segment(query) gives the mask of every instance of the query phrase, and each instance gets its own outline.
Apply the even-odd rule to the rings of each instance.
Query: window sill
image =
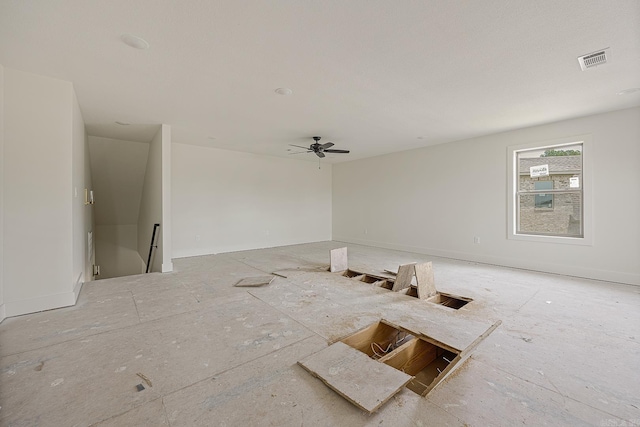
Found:
[[[585,237],[550,236],[544,235],[524,234],[510,233],[508,237],[509,240],[527,241],[534,242],[546,243],[561,244],[578,245],[585,246],[592,246],[592,239]]]

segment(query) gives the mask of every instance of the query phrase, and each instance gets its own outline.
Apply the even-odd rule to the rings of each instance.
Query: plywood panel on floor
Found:
[[[405,386],[413,377],[370,358],[365,354],[341,342],[338,342],[300,361],[298,363],[313,375],[321,380],[339,394],[355,405],[370,413],[374,412]]]
[[[0,425],[10,425],[20,420],[36,425],[88,425],[134,408],[149,401],[294,343],[312,335],[312,332],[246,293],[220,298],[207,309],[174,316],[140,324],[114,331],[98,334],[35,350],[0,358],[0,369],[2,384],[0,388]],[[153,386],[139,392],[134,387],[143,381],[137,374],[142,373],[152,381]],[[38,404],[32,406],[20,404],[26,397],[19,392],[25,384],[30,384],[28,399]],[[70,405],[69,402],[91,402],[90,405]]]

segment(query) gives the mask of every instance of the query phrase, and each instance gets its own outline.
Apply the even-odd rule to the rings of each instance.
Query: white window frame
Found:
[[[593,246],[594,240],[592,206],[592,178],[593,170],[591,160],[591,135],[579,135],[576,136],[544,141],[540,141],[507,147],[508,199],[507,203],[508,211],[508,231],[507,238],[513,240]],[[582,171],[583,225],[583,237],[537,235],[517,233],[517,212],[518,200],[517,195],[518,185],[517,152],[535,149],[545,150],[571,144],[582,144],[582,160],[583,164]]]

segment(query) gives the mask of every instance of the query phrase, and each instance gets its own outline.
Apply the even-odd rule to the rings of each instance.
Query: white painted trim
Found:
[[[507,147],[507,172],[508,176],[507,195],[507,222],[508,226],[507,239],[516,240],[557,244],[563,244],[593,246],[594,242],[593,201],[592,195],[593,189],[593,166],[591,160],[591,135],[579,135],[558,139],[532,142],[524,144]],[[523,150],[539,148],[551,148],[572,143],[581,143],[583,147],[582,161],[583,211],[583,237],[570,237],[544,236],[521,234],[516,233],[516,206],[516,193],[518,178],[515,168],[516,153]]]
[[[279,247],[316,243],[331,241],[331,238],[312,241],[296,241],[280,242],[282,243],[266,246],[261,246],[243,245],[235,247],[213,248],[206,248],[189,250],[174,255],[173,259],[178,259],[203,256],[231,253],[243,251],[254,250],[267,249]]]
[[[59,294],[43,296],[24,300],[12,301],[5,301],[6,317],[11,317],[59,308],[71,306],[75,305],[76,299],[74,292],[68,292]]]
[[[173,263],[171,262],[167,263],[162,263],[161,272],[163,273],[168,272],[172,272],[173,270]]]
[[[161,198],[162,210],[162,226],[160,239],[162,238],[162,258],[161,270],[163,273],[173,271],[172,256],[172,217],[171,208],[172,204],[171,195],[171,155],[172,151],[171,144],[171,126],[166,124],[161,124],[161,178],[162,182],[161,189],[162,194]]]
[[[574,267],[570,265],[545,263],[544,265],[526,260],[507,258],[456,251],[443,250],[432,248],[408,246],[409,245],[399,245],[342,236],[335,236],[332,241],[358,244],[363,245],[410,252],[465,261],[475,262],[500,266],[576,277],[613,282],[631,285],[640,286],[640,274],[631,274],[622,272],[590,268]]]
[[[80,279],[76,284],[73,291],[74,297],[74,306],[77,301],[79,297],[82,287],[84,283]]]

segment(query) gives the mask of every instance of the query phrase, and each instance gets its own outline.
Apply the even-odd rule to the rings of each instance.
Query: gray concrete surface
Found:
[[[640,425],[640,287],[491,266],[348,244],[350,268],[375,274],[404,263],[432,261],[437,290],[473,298],[473,302],[456,311],[321,271],[329,265],[329,250],[346,245],[338,241],[173,260],[177,271],[96,281],[84,285],[77,306],[7,319],[0,326],[0,426],[283,426],[572,425],[623,426]],[[330,342],[382,318],[412,324],[450,344],[465,345],[496,319],[503,322],[456,372],[424,398],[405,388],[371,416],[358,409],[299,367],[295,362],[323,348]],[[240,279],[276,271],[286,275],[259,289],[233,287]]]

